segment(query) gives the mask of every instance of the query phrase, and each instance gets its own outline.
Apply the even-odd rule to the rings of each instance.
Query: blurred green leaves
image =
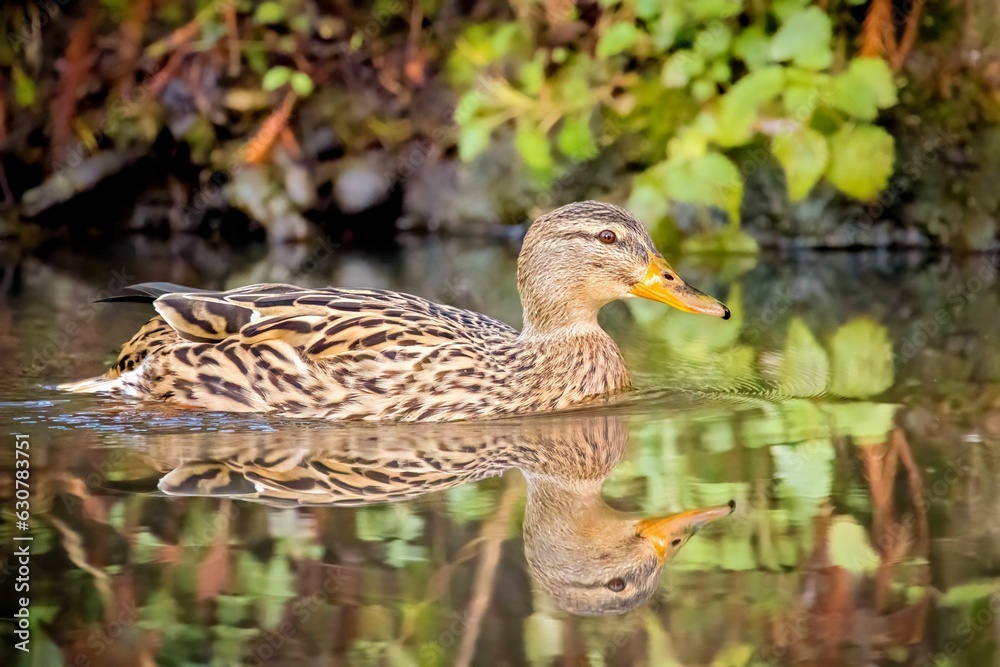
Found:
[[[264,75],[262,81],[262,87],[266,90],[271,91],[276,90],[288,84],[295,93],[300,97],[308,97],[314,91],[314,85],[311,78],[303,72],[296,72],[285,66],[276,66],[268,70]]]
[[[865,398],[877,395],[891,387],[894,381],[894,365],[892,344],[885,326],[866,318],[857,318],[840,327],[833,335],[830,342],[832,378],[830,390],[840,396],[852,398]]]
[[[884,60],[873,58],[861,58],[851,61],[847,71],[834,78],[829,95],[829,103],[832,107],[860,120],[871,121],[875,119],[879,110],[894,106],[897,102],[896,89],[889,66]]]
[[[596,57],[603,59],[608,58],[619,54],[634,46],[638,39],[640,33],[634,24],[622,22],[615,24],[601,36],[597,44]]]
[[[873,197],[885,187],[892,172],[894,159],[894,139],[882,128],[869,125],[845,126],[831,139],[830,161],[826,173],[827,178],[839,189],[848,194],[859,199],[869,199]]]
[[[822,176],[828,163],[829,151],[826,138],[818,132],[809,128],[801,128],[796,131],[776,136],[772,143],[772,151],[785,172],[789,200],[800,200],[809,193]]]
[[[739,217],[739,208],[743,193],[743,182],[737,167],[727,158],[719,153],[707,153],[700,156],[666,161],[664,165],[662,185],[667,196],[674,201],[697,203],[718,207],[727,212],[734,221]]]
[[[880,562],[879,557],[872,546],[864,528],[852,517],[842,516],[834,518],[829,529],[830,561],[834,565],[856,574],[872,573],[876,570]]]
[[[771,41],[770,48],[770,55],[773,60],[781,62],[790,60],[800,67],[817,70],[828,68],[832,61],[832,52],[830,45],[832,34],[831,21],[824,11],[818,7],[813,6],[795,12],[785,19]]]
[[[601,20],[573,46],[551,49],[542,38],[519,31],[515,22],[472,26],[461,35],[449,66],[453,82],[467,95],[485,75],[497,84],[482,92],[474,113],[457,116],[459,156],[466,161],[477,158],[506,124],[516,126],[511,140],[521,160],[542,188],[578,163],[598,158],[604,150],[614,150],[617,138],[633,135],[651,139],[652,149],[633,157],[647,169],[635,178],[628,204],[655,226],[668,220],[673,203],[686,203],[722,211],[734,224],[739,222],[745,175],[758,169],[734,162],[733,149],[767,143],[786,176],[789,199],[804,199],[824,176],[835,188],[854,198],[870,199],[885,187],[894,165],[892,137],[869,123],[897,101],[895,82],[887,64],[880,59],[854,58],[839,66],[833,63],[835,23],[822,8],[791,0],[766,9],[726,0],[664,4],[639,0],[602,4]],[[679,100],[648,104],[653,88],[680,94]],[[746,248],[748,244],[725,241],[719,234],[715,248]],[[594,126],[597,118],[615,126],[608,140],[608,127]],[[661,135],[671,142],[669,151],[662,152]],[[694,110],[676,118],[673,108]],[[699,249],[713,248],[704,238],[697,243]]]

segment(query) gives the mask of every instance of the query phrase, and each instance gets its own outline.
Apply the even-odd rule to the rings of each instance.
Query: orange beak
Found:
[[[680,544],[707,524],[729,516],[735,510],[735,501],[730,500],[728,504],[693,510],[667,517],[646,519],[639,521],[637,531],[639,535],[651,541],[661,561],[665,560],[676,542]]]
[[[676,274],[662,256],[650,252],[648,269],[645,277],[630,288],[630,292],[634,295],[667,304],[685,312],[718,316],[729,320],[730,312],[726,306],[717,300],[685,284]]]

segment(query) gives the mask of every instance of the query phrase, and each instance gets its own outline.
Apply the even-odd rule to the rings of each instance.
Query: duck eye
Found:
[[[624,589],[626,584],[622,578],[617,577],[607,582],[607,588],[613,592],[620,592]]]
[[[616,242],[617,238],[615,233],[609,230],[602,230],[598,235],[599,240],[603,243],[608,244],[612,244]]]
[[[675,538],[671,543],[672,546],[676,547],[680,545],[682,541],[680,538]]]

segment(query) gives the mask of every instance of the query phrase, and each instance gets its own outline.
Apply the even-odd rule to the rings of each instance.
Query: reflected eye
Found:
[[[613,592],[620,592],[624,589],[626,584],[622,578],[618,577],[611,580],[607,583],[607,588]]]
[[[682,541],[680,538],[675,538],[671,543],[672,546],[676,547],[680,545]]]
[[[617,239],[616,234],[609,230],[604,230],[599,233],[598,237],[601,242],[607,244],[613,244]]]

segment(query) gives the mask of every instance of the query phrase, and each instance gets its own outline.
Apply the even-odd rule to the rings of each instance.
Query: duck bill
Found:
[[[728,504],[692,510],[682,513],[665,517],[645,519],[639,521],[637,531],[639,535],[649,540],[653,545],[661,561],[665,560],[671,550],[672,542],[678,539],[683,540],[697,532],[703,527],[709,523],[728,517],[735,510],[735,502],[731,500]]]
[[[730,316],[730,310],[719,301],[685,284],[676,274],[661,256],[651,254],[646,276],[631,287],[630,291],[633,295],[670,305],[684,312],[717,316],[728,320]]]

